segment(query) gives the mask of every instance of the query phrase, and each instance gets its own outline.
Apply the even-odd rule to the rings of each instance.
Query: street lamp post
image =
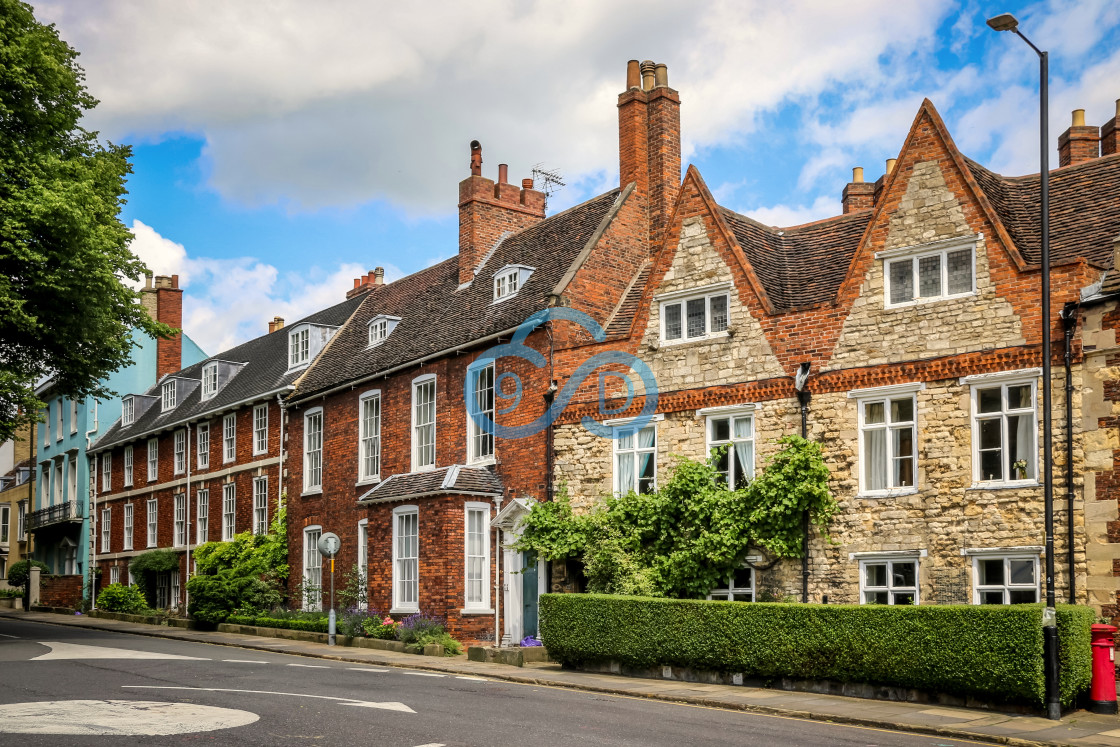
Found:
[[[1045,545],[1046,607],[1043,614],[1044,656],[1047,716],[1055,720],[1060,718],[1058,645],[1056,623],[1054,576],[1054,514],[1053,503],[1050,324],[1049,184],[1048,91],[1048,52],[1040,50],[1019,30],[1017,19],[1011,14],[1002,14],[987,20],[987,24],[996,31],[1011,31],[1022,39],[1040,58],[1040,165],[1041,237],[1042,384],[1043,396],[1043,466]]]

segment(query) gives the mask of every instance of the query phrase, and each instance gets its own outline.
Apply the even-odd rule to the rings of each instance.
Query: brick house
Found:
[[[717,205],[697,169],[689,167],[652,261],[638,270],[599,348],[629,350],[652,367],[660,387],[656,420],[627,439],[588,438],[579,420],[595,409],[587,396],[564,411],[555,430],[555,482],[565,482],[576,508],[587,509],[605,493],[653,487],[679,454],[703,460],[713,447],[728,447],[718,466],[732,483],[750,477],[773,447],[772,439],[801,430],[798,373],[802,374],[808,436],[822,443],[841,510],[831,524],[832,543],[812,535],[806,578],[799,561],[783,561],[768,570],[762,553],[712,593],[713,598],[803,597],[816,603],[984,603],[1041,601],[1044,502],[1040,482],[1040,349],[1038,175],[1008,179],[961,155],[931,101],[923,102],[897,156],[873,185],[856,169],[842,196],[842,215],[787,229],[764,225]],[[1116,615],[1120,530],[1117,489],[1120,361],[1115,341],[1120,283],[1114,276],[1114,242],[1120,233],[1120,156],[1116,151],[1116,118],[1100,129],[1083,126],[1075,112],[1074,126],[1062,136],[1060,165],[1051,178],[1056,544],[1056,587],[1060,596],[1098,605]],[[1064,303],[1072,320],[1069,375],[1073,393],[1067,418],[1062,318]],[[576,588],[560,566],[553,573],[553,590]],[[1097,304],[1078,315],[1083,297]],[[1064,475],[1072,451],[1072,483]],[[1072,449],[1060,438],[1071,427]]]
[[[358,306],[360,300],[347,300],[286,326],[279,317],[269,324],[269,333],[187,367],[166,372],[150,388],[121,396],[121,415],[89,451],[93,462],[94,564],[101,572],[101,583],[130,583],[129,560],[153,549],[181,552],[179,571],[160,574],[155,580],[154,600],[158,607],[175,608],[185,604],[185,580],[189,577],[187,559],[192,548],[206,541],[225,540],[242,531],[266,532],[282,496],[281,468],[284,425],[282,398]]]

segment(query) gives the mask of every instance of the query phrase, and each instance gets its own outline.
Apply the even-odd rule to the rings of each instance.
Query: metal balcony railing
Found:
[[[31,512],[26,518],[26,525],[27,531],[32,532],[38,529],[55,524],[71,521],[81,521],[82,517],[77,503],[72,501],[51,506]]]

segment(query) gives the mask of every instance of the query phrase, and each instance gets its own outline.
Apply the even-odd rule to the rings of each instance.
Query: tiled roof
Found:
[[[617,308],[606,328],[606,334],[610,336],[626,334],[629,330],[630,325],[638,309],[642,295],[652,267],[652,262],[646,262],[638,272]]]
[[[145,392],[121,393],[158,397],[156,401],[129,426],[123,426],[119,419],[95,442],[94,451],[141,437],[210,413],[217,414],[235,405],[276,391],[292,383],[305,369],[288,371],[288,333],[295,325],[307,323],[341,327],[364,300],[359,296],[302,318],[287,327],[249,341],[170,375],[199,380],[203,366],[211,360],[221,360],[245,364],[213,397],[205,401],[201,401],[201,386],[197,386],[169,412],[161,412],[159,398],[162,379]]]
[[[1113,241],[1120,232],[1120,153],[1050,171],[1050,249],[1052,264],[1065,263],[1081,257],[1102,268],[1112,268]],[[966,158],[967,165],[1026,261],[1037,265],[1040,261],[1040,179],[1038,174],[1020,177],[1003,177]]]
[[[504,491],[501,479],[495,473],[485,468],[474,468],[455,465],[435,470],[423,472],[394,474],[365,493],[358,500],[365,503],[381,503],[440,494],[465,494],[487,496],[502,496]]]
[[[783,229],[767,226],[721,207],[722,215],[731,229],[775,309],[781,311],[827,302],[833,299],[846,274],[871,215],[871,211],[862,211],[803,225]]]
[[[534,312],[547,307],[549,295],[616,204],[620,191],[614,190],[542,221],[506,238],[492,252],[467,288],[459,288],[458,256],[394,282],[372,288],[351,320],[297,385],[296,398],[326,390],[341,383],[357,380],[455,347],[466,347],[489,335],[516,327]],[[512,263],[535,268],[530,277],[514,296],[495,303],[493,297],[493,277],[496,271]],[[400,317],[400,322],[384,342],[369,348],[367,323],[379,314]]]

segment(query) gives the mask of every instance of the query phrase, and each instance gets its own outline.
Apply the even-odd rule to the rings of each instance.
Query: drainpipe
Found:
[[[90,541],[89,586],[91,598],[91,610],[95,610],[95,581],[96,577],[94,571],[97,553],[96,548],[96,538],[94,534],[94,523],[96,508],[96,468],[93,468],[89,477],[91,485],[90,490],[90,505],[88,521],[91,536]],[[82,456],[89,464],[89,453],[91,446],[91,436],[99,431],[98,406],[98,401],[93,399],[93,428],[85,432],[86,450]],[[78,507],[77,496],[72,499],[76,508]]]
[[[192,505],[190,484],[191,478],[192,457],[191,452],[191,441],[192,425],[189,421],[186,426],[186,444],[185,448],[186,470],[186,501],[185,532],[186,550],[185,557],[186,563],[185,580],[183,584],[184,602],[184,612],[189,605],[189,593],[187,585],[191,577],[191,568],[190,564],[191,548],[190,531],[191,525],[190,518],[192,514]]]
[[[285,447],[285,433],[287,404],[283,396],[283,392],[277,392],[277,400],[280,412],[279,455],[277,487],[277,510],[279,511],[283,506],[284,465]],[[294,385],[289,385],[286,390],[290,392],[295,389]]]
[[[494,606],[495,614],[494,643],[495,647],[500,647],[501,637],[500,619],[501,601],[501,587],[500,580],[502,551],[501,536],[502,530],[495,526],[495,551],[494,556],[495,560],[494,583]],[[493,498],[496,516],[500,511],[503,498],[501,496]]]
[[[1069,604],[1076,604],[1075,578],[1074,513],[1075,497],[1073,457],[1073,415],[1072,400],[1074,389],[1072,379],[1072,342],[1078,319],[1079,307],[1076,302],[1067,302],[1060,314],[1063,323],[1064,335],[1065,408],[1066,430],[1066,446],[1067,528],[1068,600]]]
[[[795,386],[800,407],[801,425],[801,437],[807,439],[807,421],[809,404],[811,400],[811,394],[806,388],[811,362],[802,362],[795,378]],[[806,509],[802,514],[802,603],[809,603],[809,528],[809,514]]]

